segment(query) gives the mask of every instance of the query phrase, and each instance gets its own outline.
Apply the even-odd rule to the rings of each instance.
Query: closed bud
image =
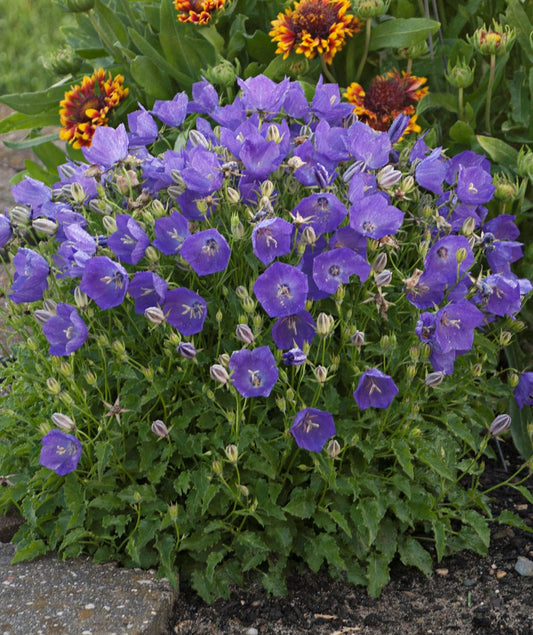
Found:
[[[72,406],[74,404],[74,400],[70,394],[66,392],[62,391],[62,392],[58,394],[59,399],[66,405],[68,406]]]
[[[288,159],[287,163],[288,167],[293,170],[297,170],[305,165],[305,163],[300,157],[296,156],[292,156]]]
[[[262,315],[257,313],[252,316],[252,325],[255,331],[255,332],[259,332],[262,330],[263,324],[264,319]]]
[[[145,379],[150,382],[154,379],[154,370],[150,367],[145,367],[141,369],[141,371]]]
[[[467,237],[472,235],[475,230],[476,226],[476,220],[472,217],[468,217],[464,222],[462,226],[462,234]]]
[[[270,124],[268,128],[266,138],[266,142],[273,141],[277,144],[281,141],[281,135],[278,126],[274,124]]]
[[[249,294],[247,289],[243,285],[239,285],[235,290],[235,293],[239,299],[243,300],[245,298],[249,297]]]
[[[429,373],[426,377],[425,381],[425,385],[429,387],[436,387],[440,385],[444,379],[445,375],[442,371],[434,371],[436,372]]]
[[[529,178],[533,183],[533,150],[529,146],[525,145],[526,146],[522,146],[518,153],[517,162],[517,171],[519,176]]]
[[[468,40],[477,51],[483,55],[500,55],[508,51],[512,48],[516,37],[516,30],[508,25],[504,26],[493,20],[493,27],[488,27],[484,26],[477,29],[472,36],[467,36]]]
[[[432,349],[430,345],[426,342],[423,342],[421,346],[421,357],[423,360],[427,360],[431,354]]]
[[[508,380],[508,385],[509,383],[510,388],[514,389],[518,385],[520,378],[520,376],[516,373],[510,373]]]
[[[420,356],[420,349],[418,345],[415,345],[410,347],[409,351],[409,355],[411,359],[411,360],[415,362],[419,360]]]
[[[53,315],[56,315],[57,311],[57,302],[49,298],[48,298],[43,301],[43,309],[47,311]]]
[[[226,369],[229,365],[230,355],[226,353],[223,353],[219,355],[218,359],[219,363],[225,367]]]
[[[317,381],[319,384],[323,384],[326,382],[328,373],[327,369],[323,366],[320,365],[315,367],[314,371],[315,377]]]
[[[241,341],[248,345],[254,343],[255,339],[253,332],[247,324],[238,324],[236,328],[236,337]]]
[[[166,319],[165,315],[160,307],[156,307],[152,306],[153,307],[147,307],[144,312],[144,316],[152,323],[158,325],[164,323]]]
[[[301,235],[301,239],[304,244],[309,245],[314,245],[317,239],[316,232],[312,226],[306,226],[303,230]]]
[[[206,149],[209,149],[210,145],[204,134],[199,131],[195,129],[191,129],[189,132],[189,141],[193,147],[198,147],[200,146]]]
[[[404,195],[408,194],[412,191],[413,191],[416,186],[415,178],[411,175],[409,175],[402,179],[402,180],[400,184],[400,188]]]
[[[125,344],[122,341],[118,340],[114,340],[112,344],[112,348],[114,352],[121,356],[125,354],[126,350]]]
[[[507,414],[501,414],[496,417],[491,424],[489,430],[489,434],[492,436],[496,436],[504,432],[510,428],[511,422],[511,417]]]
[[[495,198],[505,202],[509,202],[514,200],[518,197],[520,188],[519,188],[518,184],[513,181],[505,174],[496,174],[493,179],[493,183],[496,188],[494,195]]]
[[[476,65],[474,61],[473,67],[469,66],[464,59],[457,61],[455,65],[453,65],[448,61],[447,73],[445,76],[450,85],[455,88],[465,88],[471,85],[474,79]]]
[[[376,273],[381,273],[385,268],[387,264],[387,256],[386,252],[380,252],[375,259],[372,265],[372,270]]]
[[[294,404],[295,402],[295,394],[294,390],[290,387],[286,389],[285,395],[288,402]]]
[[[330,315],[322,312],[318,315],[317,322],[317,332],[320,336],[325,337],[332,333],[334,328],[334,318]]]
[[[29,349],[30,351],[35,352],[40,348],[39,344],[32,338],[28,338],[26,341],[26,345]]]
[[[244,485],[240,484],[236,484],[236,487],[242,496],[246,497],[245,498],[249,496],[249,489]]]
[[[65,432],[70,432],[74,430],[76,426],[74,422],[71,418],[66,415],[59,413],[53,413],[51,419],[55,426]]]
[[[88,384],[92,386],[96,385],[97,381],[97,377],[94,372],[88,370],[85,374],[85,380]]]
[[[82,204],[84,201],[87,195],[82,185],[77,182],[71,183],[71,196],[75,204]]]
[[[79,286],[74,287],[74,299],[77,306],[80,310],[84,310],[88,308],[89,300],[87,294],[81,290]]]
[[[180,170],[174,168],[170,170],[170,175],[175,184],[179,187],[178,188],[184,191],[186,189],[186,185],[181,174]]]
[[[327,448],[326,450],[329,457],[333,459],[337,458],[341,452],[341,448],[339,442],[335,439],[331,439],[328,443]]]
[[[71,362],[64,360],[62,360],[59,368],[60,372],[64,377],[69,378],[73,378],[74,373],[73,368]]]
[[[109,215],[107,215],[103,217],[102,222],[105,229],[108,234],[111,234],[117,231],[117,226],[115,218]]]
[[[250,314],[254,312],[255,310],[256,304],[254,300],[249,296],[246,296],[246,297],[242,299],[242,304],[245,311]]]
[[[212,463],[212,470],[215,474],[219,476],[222,475],[223,471],[223,466],[220,461],[216,460],[215,459]]]
[[[417,373],[417,369],[416,365],[412,364],[411,364],[407,366],[406,373],[407,377],[409,380],[413,380]]]
[[[154,199],[151,204],[152,210],[152,214],[154,218],[160,218],[167,215],[167,212],[165,207],[159,199]]]
[[[41,234],[48,236],[52,236],[56,233],[58,226],[56,222],[47,218],[40,217],[33,220],[31,224],[33,229]]]
[[[392,165],[388,164],[380,170],[377,175],[377,179],[378,185],[382,188],[386,189],[390,188],[394,185],[399,182],[402,177],[402,173],[398,170],[395,169]]]
[[[262,196],[270,198],[274,190],[274,185],[271,180],[267,179],[261,183],[260,188],[260,189]]]
[[[226,369],[220,364],[215,364],[210,367],[210,375],[212,379],[220,383],[225,385],[230,381],[230,377]]]
[[[54,315],[49,312],[43,309],[39,309],[35,311],[34,310],[33,316],[37,322],[41,325],[43,325]]]
[[[28,207],[21,205],[17,205],[9,209],[9,218],[12,224],[13,225],[19,227],[26,227],[30,225],[31,217],[32,214],[30,209]]]
[[[354,8],[354,12],[357,17],[362,20],[366,20],[384,15],[387,11],[391,0],[355,0]]]
[[[176,349],[179,354],[186,359],[193,359],[196,357],[197,351],[193,343],[191,342],[180,342]]]
[[[466,248],[462,247],[456,251],[456,260],[459,264],[465,261],[467,257],[467,252]]]
[[[365,341],[365,333],[358,330],[351,336],[351,344],[359,349],[360,348],[364,345]]]
[[[334,298],[337,305],[341,305],[344,299],[346,294],[346,290],[345,286],[341,283],[337,288],[334,294]]]
[[[157,436],[161,438],[166,438],[169,434],[168,428],[162,420],[157,419],[152,423],[151,427],[151,431]]]
[[[237,76],[235,68],[231,62],[223,58],[219,63],[208,68],[205,73],[206,79],[214,85],[224,87],[230,87],[234,85]]]
[[[481,363],[477,363],[472,366],[471,372],[472,376],[477,378],[481,376],[483,371],[483,368]]]
[[[375,283],[378,288],[389,285],[392,280],[392,272],[386,269],[376,275],[375,279]]]
[[[160,252],[151,245],[150,245],[146,248],[145,252],[145,256],[149,263],[154,264],[158,263],[160,259]]]
[[[44,436],[49,432],[50,432],[52,428],[50,424],[47,422],[42,422],[39,426],[39,430],[42,435]]]
[[[512,334],[508,331],[502,331],[499,335],[499,343],[502,347],[506,346],[510,343],[512,338]]]
[[[238,450],[237,446],[233,444],[229,444],[225,449],[225,453],[227,458],[230,463],[235,464],[237,463],[238,459]]]
[[[286,413],[286,402],[284,398],[282,397],[276,397],[276,404],[281,412],[284,414]]]
[[[240,193],[235,189],[231,187],[228,187],[226,191],[227,197],[229,202],[235,204],[239,203],[241,199]]]
[[[52,394],[57,395],[61,392],[61,386],[57,379],[51,377],[47,379],[46,383],[48,389]]]

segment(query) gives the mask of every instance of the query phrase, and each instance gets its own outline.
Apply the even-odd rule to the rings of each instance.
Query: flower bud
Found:
[[[312,226],[306,226],[303,230],[301,235],[301,239],[304,244],[309,245],[314,245],[317,239],[316,232]]]
[[[85,374],[85,380],[88,384],[92,386],[96,385],[97,381],[97,376],[91,371],[87,371]]]
[[[235,486],[244,497],[248,497],[249,493],[249,489],[244,485],[240,484],[236,484]]]
[[[402,177],[402,172],[395,169],[392,165],[388,164],[379,171],[377,175],[377,179],[378,185],[382,188],[386,189],[390,188],[394,185],[399,182]]]
[[[31,218],[32,212],[28,207],[21,205],[17,205],[9,209],[9,218],[12,224],[17,227],[25,227],[29,226]]]
[[[223,353],[219,355],[218,359],[219,363],[225,367],[226,369],[229,365],[229,361],[230,357],[229,354],[225,353]]]
[[[228,187],[226,191],[227,197],[229,202],[235,204],[239,203],[241,199],[240,193],[235,189],[231,187]]]
[[[516,373],[512,373],[509,375],[508,382],[509,386],[513,389],[516,388],[520,380],[520,376]]]
[[[357,17],[362,20],[366,20],[384,15],[387,11],[391,0],[355,0],[353,9],[356,16]]]
[[[42,435],[44,436],[49,432],[50,432],[52,428],[50,424],[47,422],[42,422],[39,426],[39,430]]]
[[[165,207],[159,199],[154,199],[151,204],[152,210],[152,214],[156,219],[167,215],[167,212]]]
[[[375,279],[375,283],[378,288],[389,285],[392,280],[392,272],[386,269],[376,275]]]
[[[526,145],[521,148],[518,153],[517,162],[517,171],[519,175],[523,177],[528,177],[533,183],[533,151],[530,147]]]
[[[474,79],[475,69],[475,60],[472,68],[468,65],[464,59],[457,61],[455,65],[453,65],[448,61],[447,73],[445,76],[450,85],[455,88],[465,88],[471,85]]]
[[[256,305],[255,301],[249,296],[246,296],[246,297],[242,299],[242,304],[245,311],[250,314],[254,312],[255,310]]]
[[[235,67],[231,62],[223,58],[219,63],[207,69],[205,74],[208,81],[217,86],[224,87],[230,87],[234,85],[236,80],[237,74]]]
[[[331,439],[328,443],[327,448],[326,450],[329,457],[333,459],[337,458],[341,452],[341,448],[339,442],[335,439]]]
[[[467,253],[466,248],[462,247],[456,251],[456,260],[458,264],[459,264],[465,261],[467,257]]]
[[[425,381],[425,385],[429,387],[436,387],[440,385],[444,379],[445,375],[442,371],[434,371],[436,372],[429,373],[426,377]]]
[[[327,369],[323,366],[320,365],[315,367],[314,371],[315,377],[318,383],[323,384],[326,382],[328,373]]]
[[[215,364],[210,367],[210,375],[212,379],[220,383],[225,385],[230,381],[230,377],[226,369],[220,364]]]
[[[372,265],[372,270],[376,273],[381,273],[385,268],[387,264],[387,252],[380,252],[375,259]]]
[[[196,357],[197,351],[193,343],[191,342],[180,342],[176,349],[179,354],[186,359],[193,359]]]
[[[420,356],[420,349],[418,345],[414,345],[410,347],[409,351],[409,355],[411,359],[411,360],[415,362],[419,360]]]
[[[255,339],[253,332],[247,324],[238,324],[236,328],[236,332],[235,333],[237,338],[241,341],[248,345],[254,343]]]
[[[325,337],[332,333],[334,328],[334,319],[331,315],[321,312],[318,316],[316,324],[317,324],[317,332],[320,336]]]
[[[351,341],[352,345],[359,349],[364,345],[365,341],[365,333],[358,330],[351,336]]]
[[[468,217],[464,222],[462,226],[462,234],[467,237],[471,235],[472,235],[475,230],[476,226],[476,220],[472,217]]]
[[[261,195],[264,197],[270,198],[272,196],[274,189],[274,185],[272,181],[268,179],[266,179],[261,183],[260,187]]]
[[[499,342],[500,346],[504,347],[508,345],[511,341],[512,337],[512,333],[508,331],[502,331],[499,335]]]
[[[237,463],[238,459],[238,450],[237,446],[233,444],[228,444],[230,445],[226,446],[225,451],[226,456],[230,463],[235,464]]]
[[[82,291],[80,287],[76,286],[74,289],[74,299],[76,304],[79,309],[83,311],[83,310],[87,309],[89,303],[89,299],[86,293]]]
[[[268,128],[267,133],[265,138],[266,142],[273,141],[277,144],[279,143],[281,139],[281,135],[278,126],[274,124],[270,124]]]
[[[115,218],[109,215],[107,215],[103,217],[102,222],[105,229],[108,234],[111,234],[117,231],[117,226]]]
[[[61,401],[66,405],[68,406],[72,406],[74,404],[74,400],[71,395],[67,392],[62,391],[58,396]]]
[[[516,30],[508,25],[504,26],[493,20],[493,27],[488,27],[484,26],[477,29],[472,36],[467,36],[468,40],[477,51],[483,55],[500,55],[508,51],[512,48],[516,37]]]
[[[284,414],[286,413],[286,402],[284,398],[282,397],[276,397],[276,404],[281,412]]]
[[[406,373],[408,380],[413,380],[417,373],[417,369],[416,365],[412,364],[411,364],[407,366]]]
[[[126,350],[125,343],[119,340],[115,340],[112,344],[112,348],[117,354],[121,356],[125,354]]]
[[[489,434],[492,436],[496,436],[506,431],[510,427],[511,423],[511,417],[507,414],[501,414],[496,417],[491,424],[489,430]]]
[[[44,325],[52,316],[53,318],[53,314],[43,309],[39,309],[35,311],[34,310],[33,316],[37,322],[41,325]]]
[[[59,413],[53,413],[51,419],[55,426],[65,432],[70,432],[76,428],[74,421],[66,415]]]
[[[38,232],[47,236],[52,236],[56,233],[58,226],[56,222],[47,218],[40,217],[33,220],[31,224],[33,229]]]
[[[476,378],[481,376],[483,371],[483,368],[481,363],[477,363],[472,366],[471,371],[472,376]]]
[[[157,419],[152,423],[151,427],[151,431],[157,436],[161,438],[166,438],[169,434],[168,428],[162,420]]]
[[[214,460],[212,464],[212,469],[215,474],[219,476],[222,475],[223,471],[223,467],[220,461],[216,460]]]
[[[57,395],[61,392],[61,386],[57,379],[51,377],[49,378],[48,378],[46,382],[48,389],[52,394]]]
[[[191,129],[189,132],[189,141],[193,147],[198,147],[200,146],[206,149],[209,149],[210,145],[204,134],[199,131],[195,129]]]
[[[158,325],[164,323],[166,319],[165,315],[160,307],[156,307],[152,306],[153,307],[147,307],[144,312],[144,316],[152,323]]]
[[[160,258],[160,252],[151,245],[150,245],[146,248],[145,252],[145,256],[149,263],[151,264],[155,264],[159,262]]]
[[[295,170],[299,169],[305,165],[305,163],[300,157],[296,156],[292,156],[288,159],[287,164],[289,168]]]

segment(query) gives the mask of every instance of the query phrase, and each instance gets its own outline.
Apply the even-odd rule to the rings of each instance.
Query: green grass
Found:
[[[52,74],[42,64],[52,52],[64,46],[65,41],[59,27],[68,17],[53,0],[0,0],[0,94],[17,93],[45,89],[53,80]]]

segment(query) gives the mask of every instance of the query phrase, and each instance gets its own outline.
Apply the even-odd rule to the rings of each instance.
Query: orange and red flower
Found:
[[[223,7],[226,1],[227,0],[174,0],[175,7],[178,12],[178,20],[185,23],[188,22],[203,25],[208,23],[211,18],[211,13]]]
[[[360,21],[354,16],[346,12],[351,8],[350,0],[299,0],[293,8],[289,8],[283,13],[279,13],[276,19],[272,21],[273,28],[269,34],[273,41],[277,43],[276,54],[282,54],[285,60],[292,50],[299,54],[304,54],[307,58],[312,59],[318,54],[322,55],[326,63],[331,64],[334,56],[343,46],[347,37],[351,36],[360,30]]]
[[[354,112],[360,120],[366,123],[376,130],[386,131],[399,114],[407,114],[411,119],[404,133],[420,132],[421,128],[416,122],[417,117],[415,108],[415,104],[428,92],[428,87],[423,85],[427,80],[423,77],[417,77],[409,73],[394,70],[382,75],[378,76],[373,79],[366,93],[359,83],[354,82],[348,87],[344,96],[348,102],[354,105]]]
[[[85,76],[82,81],[81,85],[75,85],[65,93],[65,97],[60,103],[60,121],[63,128],[60,132],[60,138],[69,142],[76,148],[87,147],[91,145],[94,132],[98,126],[104,126],[108,124],[108,114],[113,109],[127,96],[129,89],[123,86],[124,78],[121,74],[112,78],[111,73],[106,73],[103,69],[95,70],[91,77]]]

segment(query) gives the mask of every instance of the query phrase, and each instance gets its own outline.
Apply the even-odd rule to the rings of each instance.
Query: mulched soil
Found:
[[[392,567],[391,580],[378,599],[369,597],[364,589],[340,582],[333,582],[325,572],[314,573],[296,566],[288,581],[288,596],[280,598],[269,597],[259,585],[253,585],[247,590],[234,589],[230,598],[207,606],[191,589],[181,588],[171,632],[186,635],[249,634],[312,635],[371,634],[375,635],[478,634],[533,635],[533,577],[520,576],[514,568],[519,556],[533,558],[533,533],[497,524],[492,527],[492,537],[488,557],[482,557],[469,552],[452,555],[435,564],[434,573],[428,577],[398,562]],[[533,506],[512,488],[503,487],[494,491],[493,513],[496,517],[504,509],[515,512],[533,529]],[[485,488],[508,478],[500,463],[493,461],[488,463],[483,482]],[[504,453],[513,473],[521,463],[509,439],[505,445]],[[533,494],[533,478],[525,484]]]

